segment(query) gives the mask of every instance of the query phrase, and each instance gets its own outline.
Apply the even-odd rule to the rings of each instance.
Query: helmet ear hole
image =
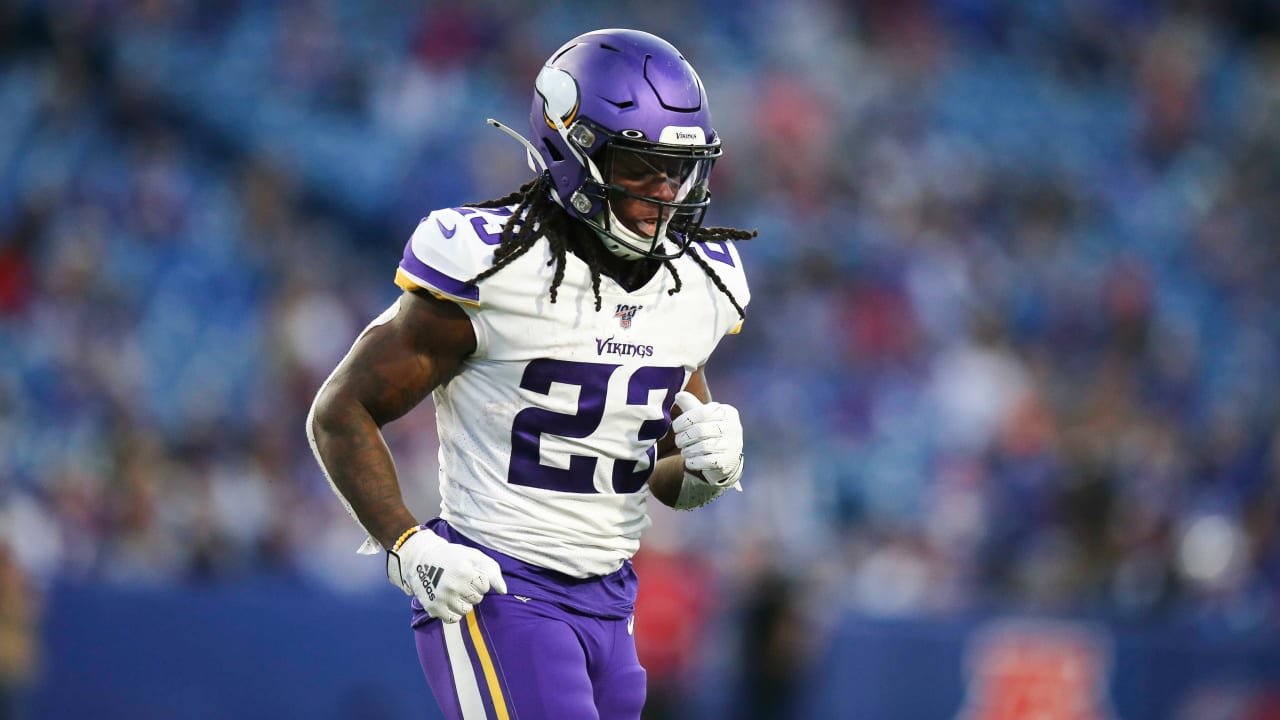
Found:
[[[542,140],[543,144],[546,149],[547,153],[555,163],[563,162],[564,158],[560,151],[551,143],[549,139],[544,137]]]

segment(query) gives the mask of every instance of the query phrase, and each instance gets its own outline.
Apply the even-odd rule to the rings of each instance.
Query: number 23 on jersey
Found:
[[[586,455],[569,455],[568,467],[555,467],[541,463],[542,435],[579,439],[588,438],[599,429],[605,419],[606,401],[610,380],[621,365],[546,359],[531,360],[524,372],[519,387],[538,394],[549,395],[553,383],[577,387],[579,391],[576,411],[572,413],[557,412],[540,407],[527,407],[515,415],[511,433],[511,458],[507,480],[512,484],[564,492],[597,493],[594,478],[599,457]],[[646,466],[638,470],[639,459],[615,461],[612,476],[612,489],[617,493],[633,493],[640,490],[653,470],[656,452],[652,443],[664,435],[670,424],[670,408],[686,377],[682,367],[647,366],[635,368],[626,384],[626,405],[651,407],[653,391],[664,391],[661,400],[661,418],[642,421],[633,429],[626,429],[640,443],[649,442]]]

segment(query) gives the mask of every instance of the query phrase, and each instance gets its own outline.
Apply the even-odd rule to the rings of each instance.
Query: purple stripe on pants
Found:
[[[480,697],[485,707],[486,717],[491,718],[499,718],[495,706],[495,699],[488,681],[488,676],[480,658],[480,654],[475,644],[471,630],[471,618],[463,618],[459,623],[464,644],[479,690]],[[486,654],[496,674],[498,660],[492,652],[492,646],[491,642],[486,642]],[[476,607],[473,611],[473,615],[478,619],[481,613],[480,607]],[[503,702],[505,707],[505,701],[506,691],[500,688],[499,692],[503,693]]]

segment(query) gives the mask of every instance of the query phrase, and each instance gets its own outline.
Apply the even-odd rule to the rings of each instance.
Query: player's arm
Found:
[[[386,571],[389,581],[407,594],[415,595],[429,614],[448,623],[458,622],[490,591],[506,593],[505,581],[495,560],[472,548],[447,542],[416,520],[403,501],[393,461],[380,429],[418,405],[428,393],[451,378],[477,346],[470,318],[456,305],[421,292],[408,291],[400,298],[394,315],[367,328],[318,394],[308,421],[313,450],[329,478],[360,523],[387,551]]]
[[[658,442],[655,468],[649,479],[650,489],[661,502],[676,509],[693,509],[709,503],[731,486],[737,486],[744,467],[743,434],[737,410],[731,406],[713,401],[706,380],[704,365],[693,373],[683,392],[677,394],[671,431]]]
[[[424,292],[407,292],[401,297],[394,317],[366,329],[317,395],[309,421],[315,453],[337,491],[342,495],[361,524],[384,548],[391,549],[403,531],[418,524],[403,501],[394,464],[380,429],[418,405],[428,393],[451,377],[476,347],[474,331],[465,313],[454,303],[434,298]]]

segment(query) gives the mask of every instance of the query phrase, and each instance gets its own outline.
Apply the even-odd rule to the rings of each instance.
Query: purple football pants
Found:
[[[517,595],[489,595],[458,623],[449,625],[431,617],[414,628],[419,657],[430,687],[447,720],[636,720],[640,715],[646,693],[646,675],[637,657],[630,619],[605,619],[579,614],[538,599],[521,600]]]

